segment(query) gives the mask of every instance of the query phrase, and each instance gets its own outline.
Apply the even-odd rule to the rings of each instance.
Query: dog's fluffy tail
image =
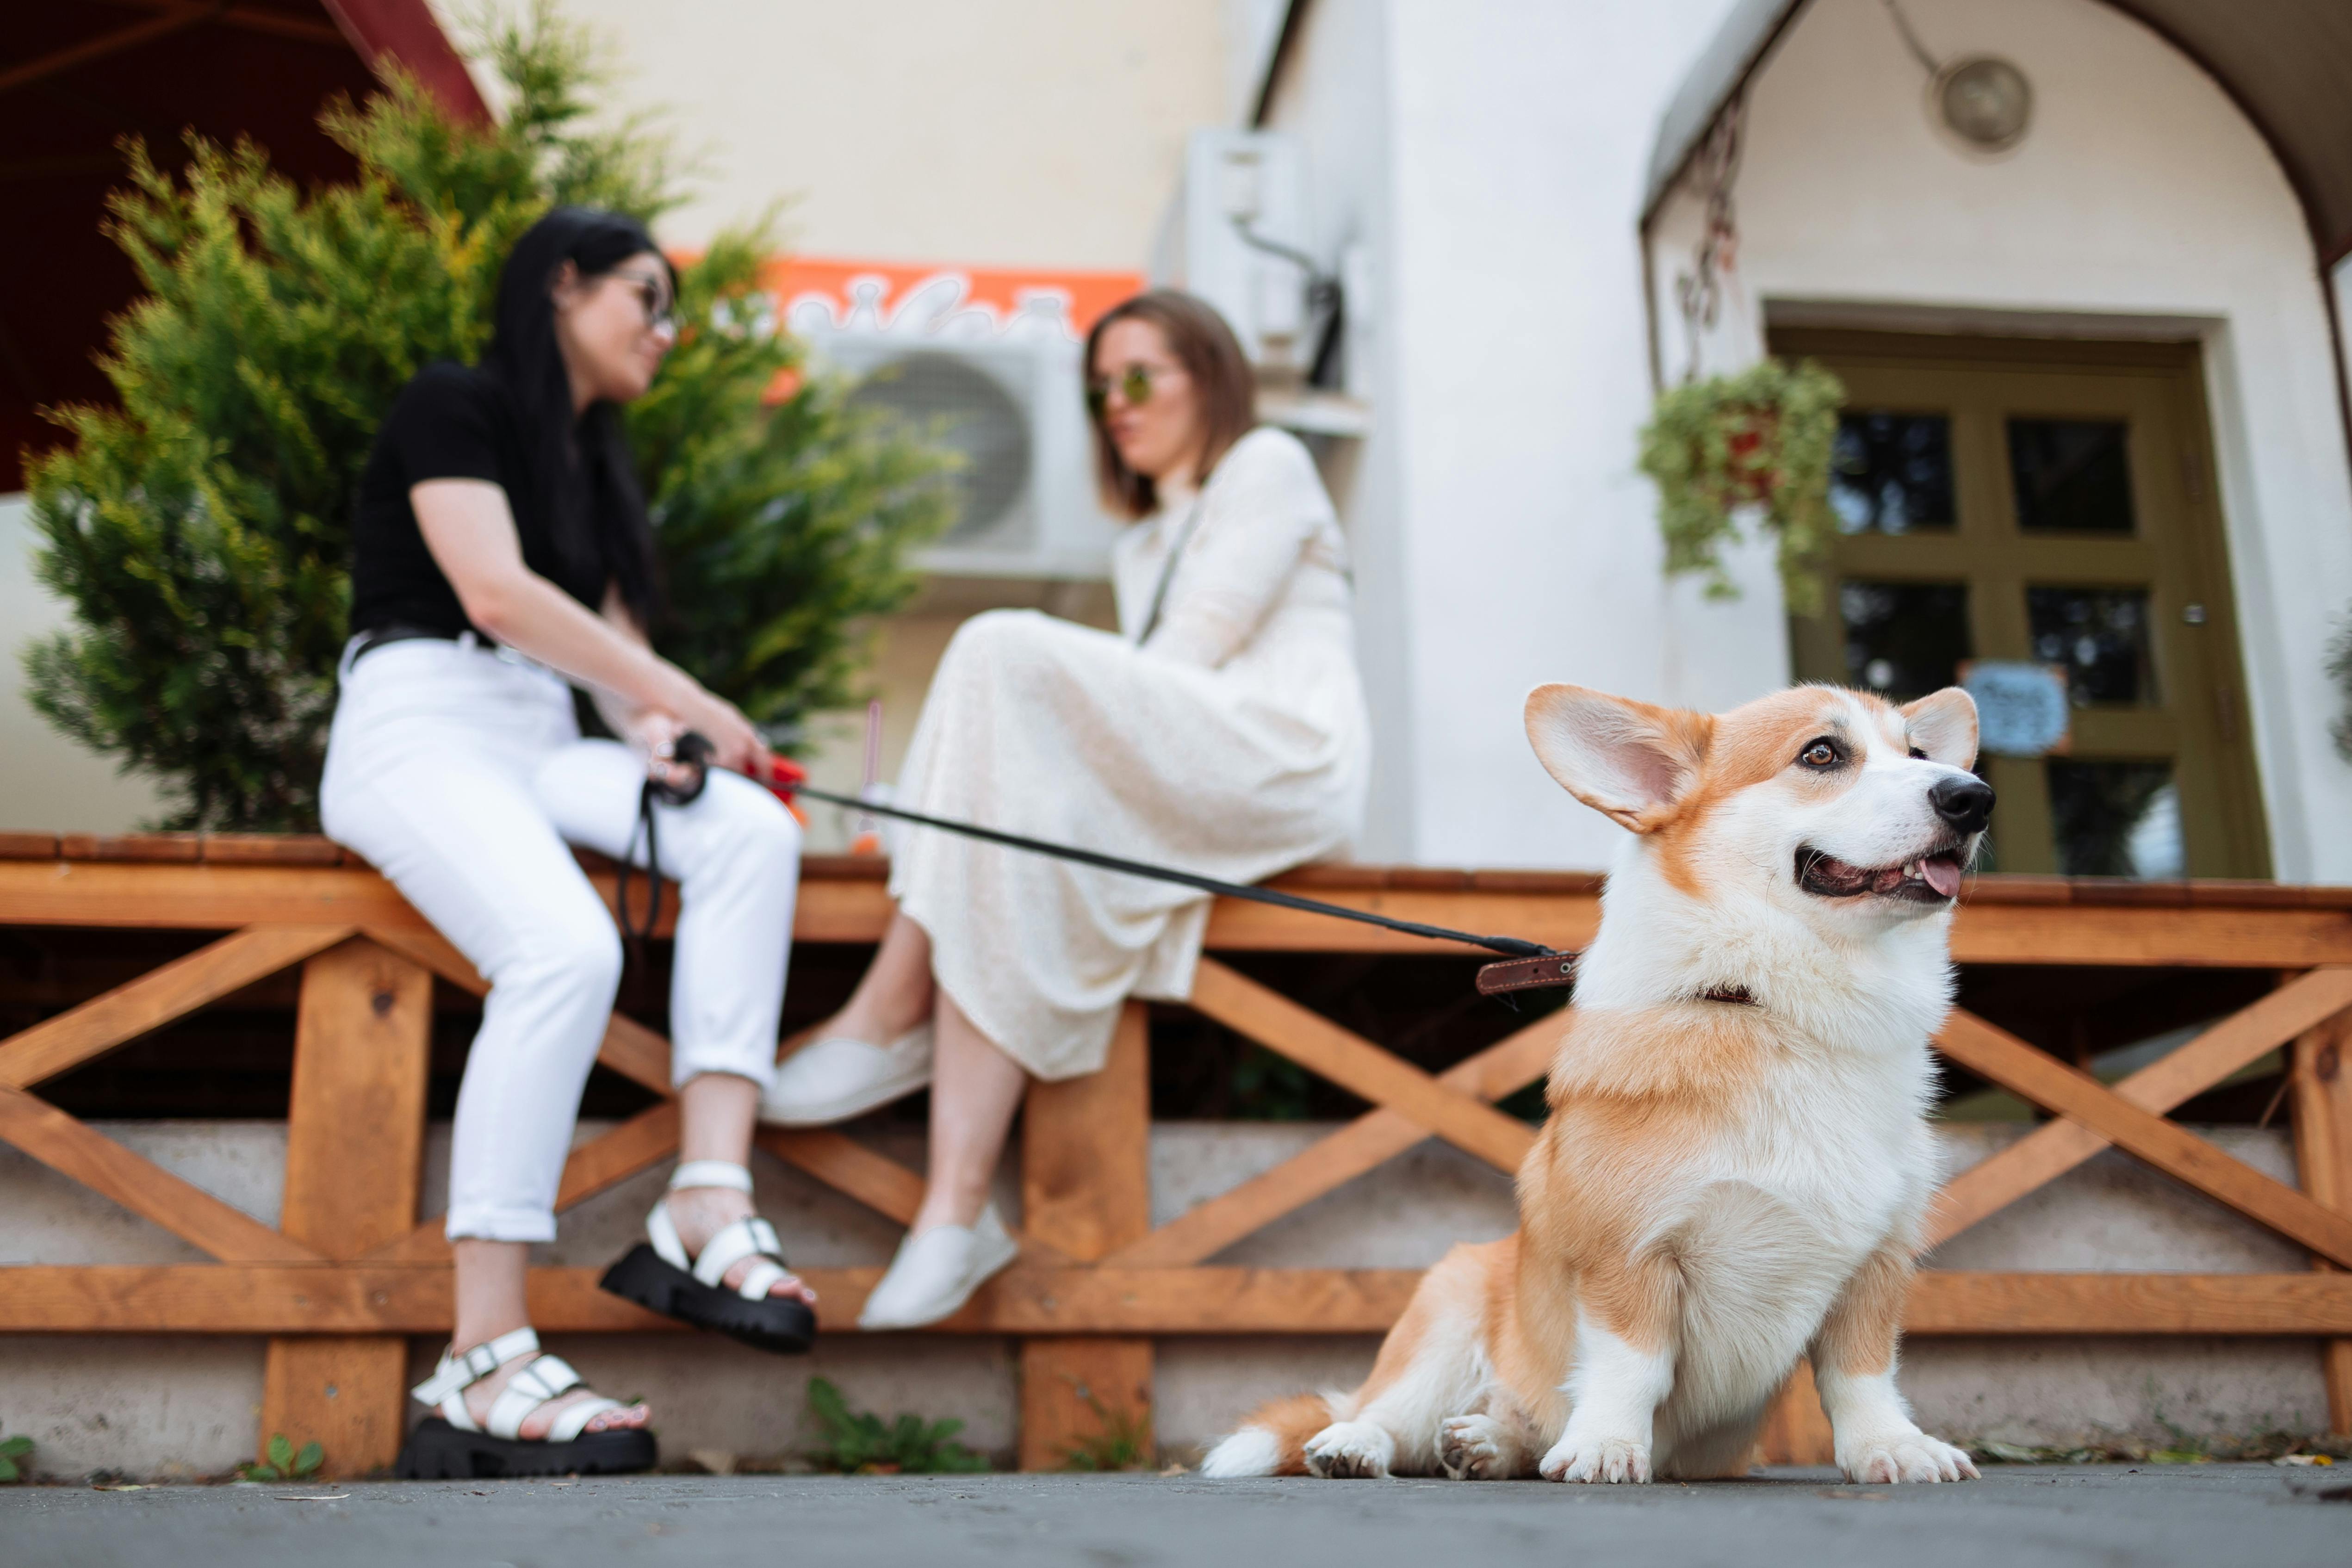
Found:
[[[1204,1458],[1199,1473],[1204,1478],[1220,1479],[1307,1474],[1304,1444],[1337,1417],[1332,1395],[1296,1395],[1270,1403],[1250,1415],[1237,1429],[1215,1444]]]

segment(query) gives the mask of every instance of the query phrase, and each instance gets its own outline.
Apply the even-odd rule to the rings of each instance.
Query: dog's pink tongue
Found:
[[[1962,877],[1961,868],[1957,861],[1940,856],[1927,858],[1922,864],[1924,878],[1937,895],[1948,898],[1956,896],[1959,890]]]

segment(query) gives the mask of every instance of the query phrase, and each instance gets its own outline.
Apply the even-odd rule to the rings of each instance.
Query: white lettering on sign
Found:
[[[2017,661],[1976,661],[1961,667],[1961,684],[1979,707],[1979,749],[1984,754],[2021,758],[2037,758],[2064,749],[2070,738],[2071,713],[2066,670],[2061,665]]]

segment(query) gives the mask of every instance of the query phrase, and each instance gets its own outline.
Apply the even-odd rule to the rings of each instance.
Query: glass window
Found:
[[[2151,704],[2157,702],[2149,637],[2148,592],[2143,589],[2090,589],[2032,586],[2027,589],[2030,632],[2034,659],[2067,666],[2071,698],[2077,706],[2096,704]]]
[[[1832,451],[1830,502],[1843,534],[1878,533],[1898,535],[1923,528],[1951,528],[1955,522],[1949,421],[1942,414],[1903,414],[1880,410],[1842,413]]]
[[[2046,764],[2059,871],[2063,874],[2127,877],[2141,880],[2174,880],[2185,874],[2179,803],[2169,764],[2162,761],[2079,761],[2051,758]]]
[[[2136,525],[2127,460],[2125,422],[2012,418],[2006,423],[2018,524],[2022,530],[2131,534]]]
[[[1958,664],[1971,657],[1966,584],[1849,581],[1840,584],[1839,605],[1845,632],[1844,654],[1848,682],[1903,703],[1956,683]]]

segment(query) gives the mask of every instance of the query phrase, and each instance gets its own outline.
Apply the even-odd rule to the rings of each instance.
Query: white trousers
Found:
[[[567,685],[549,671],[467,640],[394,642],[345,666],[321,786],[325,831],[373,863],[491,983],[456,1106],[448,1236],[539,1242],[555,1237],[553,1206],[586,1078],[599,1050],[622,969],[622,944],[612,918],[566,845],[646,863],[636,817],[645,766],[626,746],[580,737]],[[660,862],[678,897],[671,1014],[674,1084],[710,1071],[739,1075],[765,1088],[772,1082],[798,879],[799,826],[772,793],[740,776],[713,768],[705,792],[688,807],[656,806]]]

